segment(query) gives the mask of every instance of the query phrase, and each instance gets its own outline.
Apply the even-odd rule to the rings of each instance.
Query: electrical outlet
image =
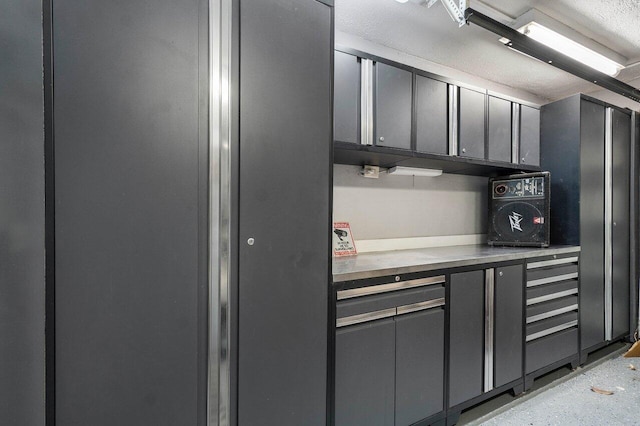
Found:
[[[362,177],[371,178],[375,179],[379,178],[379,166],[364,165],[360,173]]]

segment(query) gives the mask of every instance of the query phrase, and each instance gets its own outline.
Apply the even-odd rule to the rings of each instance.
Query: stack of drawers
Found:
[[[526,352],[525,373],[530,374],[542,368],[578,355],[579,341],[578,323],[579,289],[578,263],[579,259],[577,253],[549,258],[537,258],[527,261],[526,308]]]

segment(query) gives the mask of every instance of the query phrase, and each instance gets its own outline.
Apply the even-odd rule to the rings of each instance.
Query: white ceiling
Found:
[[[559,99],[578,92],[589,93],[619,105],[640,110],[640,105],[551,66],[507,49],[499,42],[496,35],[472,24],[460,28],[451,19],[442,5],[438,3],[431,8],[409,2],[401,4],[393,0],[335,0],[336,32],[354,37],[468,74],[547,100]],[[640,3],[636,0],[492,0],[478,1],[470,0],[470,7],[475,7],[495,19],[505,22],[516,18],[530,9],[535,8],[612,50],[628,58],[627,65],[640,61]],[[625,68],[616,78],[640,88],[640,65]],[[489,11],[481,10],[482,6],[489,6]]]

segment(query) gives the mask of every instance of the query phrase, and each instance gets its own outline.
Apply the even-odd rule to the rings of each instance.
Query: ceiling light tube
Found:
[[[567,56],[607,75],[616,76],[624,66],[580,44],[563,35],[544,26],[534,20],[518,29],[519,32]],[[504,44],[507,39],[501,39]]]
[[[388,171],[389,174],[408,176],[415,176],[436,177],[442,175],[443,171],[436,169],[414,168],[410,167],[394,166],[396,167],[389,168]]]

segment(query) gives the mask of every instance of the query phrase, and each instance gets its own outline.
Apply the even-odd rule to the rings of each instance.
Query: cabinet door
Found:
[[[444,310],[439,308],[429,310],[397,317],[396,322],[396,383],[395,414],[396,426],[410,425],[437,413],[443,410],[444,350]]]
[[[331,101],[333,41],[331,35],[333,9],[321,2],[310,0],[261,0],[240,3],[240,106],[238,225],[238,368],[237,372],[238,425],[243,426],[276,422],[280,425],[326,425],[326,408],[328,284],[330,275],[328,234],[329,226],[331,143]],[[290,229],[297,234],[294,240],[281,237]],[[254,246],[247,243],[249,238],[255,239]],[[285,49],[282,40],[288,40]]]
[[[334,58],[334,140],[345,142],[359,143],[359,126],[360,82],[360,64],[357,57],[343,52],[336,51]]]
[[[581,349],[586,349],[604,341],[604,197],[604,147],[605,125],[604,121],[605,107],[586,100],[581,100],[580,143],[580,240],[581,250],[580,273],[580,313]]]
[[[449,407],[454,406],[482,394],[483,390],[484,342],[484,270],[453,274],[450,278],[450,293],[449,304],[450,314],[449,337]]]
[[[494,161],[511,162],[512,125],[511,114],[511,102],[497,97],[489,96],[488,131],[488,159]]]
[[[59,425],[196,425],[206,418],[206,355],[207,300],[206,253],[207,205],[207,171],[206,102],[208,89],[199,64],[209,58],[205,39],[199,38],[201,2],[162,0],[151,2],[122,2],[88,1],[57,0],[52,8],[55,81],[53,129],[55,141],[55,236],[55,383],[55,399],[46,403],[56,414],[47,420]],[[10,390],[17,398],[24,389],[10,389],[12,373],[24,375],[25,384],[37,378],[37,369],[6,373],[8,348],[24,350],[17,341],[2,339],[2,402],[0,424],[39,425],[4,416],[14,400],[3,392]],[[4,46],[15,42],[4,33],[16,27],[7,25],[7,2],[2,8],[3,82],[7,66],[16,66],[30,56],[32,30],[14,41],[27,44],[14,64],[7,56]],[[26,306],[7,307],[6,290],[30,297],[41,289],[17,286],[2,272],[2,330],[6,330],[6,314],[27,313]],[[16,112],[25,113],[31,108],[31,96],[43,91],[39,86],[18,87],[19,80],[2,90],[3,115],[12,90],[24,91],[22,104],[15,104]],[[12,144],[21,145],[25,156],[31,147],[25,136],[2,137],[2,191],[20,181],[7,181],[6,150]],[[8,248],[29,257],[38,253],[30,248],[10,245],[4,224],[0,233],[2,271],[10,261],[4,256]],[[9,9],[19,6],[26,18],[36,11],[31,2],[12,2]],[[28,338],[33,331],[26,321],[14,330]],[[0,124],[3,130],[23,128],[16,116],[15,123]],[[34,196],[35,187],[24,188],[25,202]],[[21,281],[36,273],[37,262],[33,271],[24,270]]]
[[[612,335],[615,338],[629,332],[629,272],[629,254],[630,244],[629,227],[630,161],[631,156],[630,149],[630,116],[613,109],[612,132],[612,240]]]
[[[483,159],[485,158],[485,94],[464,88],[459,88],[459,156]]]
[[[446,155],[448,152],[448,121],[447,84],[424,76],[416,75],[416,150],[420,152],[439,154]]]
[[[340,426],[383,426],[394,425],[395,367],[395,326],[394,319],[386,319],[338,329],[336,333],[335,372],[335,425]]]
[[[523,371],[523,356],[522,352],[523,344],[523,269],[522,265],[514,265],[495,269],[495,301],[494,316],[495,331],[494,354],[494,388],[499,387],[522,377]]]
[[[411,149],[412,86],[412,76],[411,72],[377,62],[376,66],[375,99],[375,145]]]
[[[539,166],[540,162],[540,111],[537,109],[523,105],[521,105],[520,112],[520,164],[526,165]]]

